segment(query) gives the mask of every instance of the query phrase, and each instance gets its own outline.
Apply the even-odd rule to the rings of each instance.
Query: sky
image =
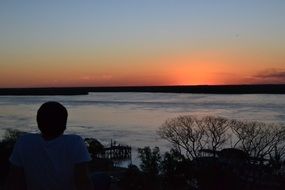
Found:
[[[285,0],[279,0],[112,0],[24,0],[0,0],[0,88],[11,87],[50,87],[73,86],[130,86],[153,85],[202,85],[225,84],[260,84],[285,83]]]

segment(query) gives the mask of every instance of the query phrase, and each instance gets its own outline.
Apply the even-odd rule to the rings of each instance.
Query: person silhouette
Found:
[[[50,190],[73,190],[77,189],[84,190],[89,190],[93,189],[93,185],[90,176],[89,176],[88,163],[91,159],[83,139],[77,135],[65,135],[64,132],[66,128],[68,113],[65,107],[61,104],[57,102],[45,102],[39,109],[37,113],[37,123],[41,134],[29,134],[21,136],[17,141],[9,160],[11,164],[10,170],[7,182],[7,189]]]

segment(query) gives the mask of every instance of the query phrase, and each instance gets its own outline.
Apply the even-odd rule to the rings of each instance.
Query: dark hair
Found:
[[[51,101],[52,102],[47,102],[43,104],[42,104],[37,113],[37,119],[38,127],[44,137],[56,137],[62,134],[66,128],[67,119],[68,115],[66,108],[61,104],[60,103]]]

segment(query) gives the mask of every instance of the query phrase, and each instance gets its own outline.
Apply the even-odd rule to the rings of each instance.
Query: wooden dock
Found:
[[[112,146],[104,149],[104,155],[105,153],[104,157],[107,158],[108,158],[114,161],[123,160],[131,159],[131,147],[129,146],[124,146],[119,145],[115,146]]]
[[[131,146],[117,144],[116,141],[112,141],[111,139],[111,144],[109,147],[105,147],[100,151],[96,152],[95,150],[93,153],[93,157],[98,158],[104,158],[109,159],[115,162],[127,160],[130,160],[132,155],[132,150]]]

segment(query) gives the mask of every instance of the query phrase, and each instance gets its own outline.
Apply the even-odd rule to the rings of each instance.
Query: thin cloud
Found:
[[[285,83],[285,70],[277,69],[270,69],[263,71],[255,75],[254,78],[258,79],[259,80],[269,82],[271,81],[275,83],[277,82],[280,83]]]
[[[267,70],[269,71],[265,71],[260,73],[255,76],[258,78],[268,78],[279,79],[283,79],[284,81],[285,77],[285,73],[284,69],[283,71],[271,70]]]

